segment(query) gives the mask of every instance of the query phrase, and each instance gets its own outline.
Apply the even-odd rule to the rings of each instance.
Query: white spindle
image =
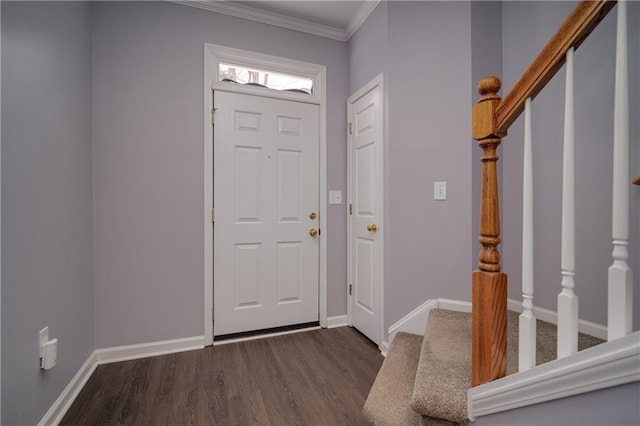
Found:
[[[558,297],[558,358],[570,355],[577,352],[577,341],[578,299],[574,291],[575,283],[574,279],[575,271],[575,158],[574,125],[573,59],[574,49],[570,48],[566,55],[566,76],[563,161],[562,196],[562,223],[561,264],[562,278],[561,283],[562,289]]]
[[[532,140],[531,107],[531,97],[525,101],[524,146],[523,187],[523,219],[522,242],[522,283],[523,311],[519,318],[519,371],[527,370],[536,366],[536,319],[532,311],[533,307],[534,274],[533,265],[534,258],[533,249],[533,187],[532,164]]]
[[[629,131],[627,45],[626,1],[619,1],[617,8],[616,70],[615,77],[613,154],[612,238],[613,242],[613,262],[608,271],[608,340],[614,340],[630,333],[632,325],[632,271],[627,263],[629,236]]]

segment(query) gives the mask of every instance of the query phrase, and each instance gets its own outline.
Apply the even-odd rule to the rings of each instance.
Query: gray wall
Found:
[[[75,2],[64,4],[21,2],[2,2],[2,229],[2,389],[2,424],[35,424],[40,420],[87,358],[94,347],[92,260],[91,90],[92,54],[91,5]],[[39,369],[38,330],[49,325],[51,338],[58,338],[58,365],[46,372]]]
[[[615,61],[615,8],[575,54],[576,193],[576,293],[580,300],[579,317],[606,325],[607,269],[611,264],[611,209],[613,109],[613,92]],[[532,111],[533,129],[535,258],[535,304],[555,311],[560,288],[561,182],[564,88],[565,74],[563,69],[534,101]],[[505,2],[503,6],[502,26],[503,52],[503,87],[509,89],[573,7],[574,2]],[[521,117],[511,128],[508,137],[503,140],[503,248],[504,270],[509,274],[509,297],[519,299],[521,295],[521,239],[522,143],[523,121]],[[638,86],[640,41],[638,26],[640,4],[629,2],[629,59],[631,146],[631,174],[637,177],[639,169],[639,107],[640,91]],[[631,241],[629,263],[635,271],[634,284],[635,313],[640,308],[639,261],[640,222],[638,218],[640,199],[638,187],[631,186]],[[640,324],[636,314],[635,329]]]
[[[471,248],[469,242],[471,231],[471,149],[469,127],[471,116],[471,6],[469,2],[390,2],[389,7],[389,77],[389,155],[389,190],[387,196],[391,236],[385,261],[390,270],[385,285],[385,322],[387,327],[425,300],[437,297],[470,300]],[[433,201],[433,181],[448,181],[448,201]]]
[[[522,426],[537,426],[578,425],[582,426],[593,425],[603,425],[634,426],[640,424],[640,411],[637,404],[640,399],[640,382],[628,384],[605,389],[601,391],[592,392],[517,409],[478,418],[473,424],[479,426],[517,425]]]
[[[96,346],[104,347],[203,335],[203,126],[203,47],[206,42],[327,65],[328,189],[346,190],[346,143],[345,124],[348,81],[347,47],[344,43],[166,2],[101,2],[94,5],[94,53],[93,106],[94,120],[95,284]],[[328,316],[346,313],[346,210],[344,205],[328,207]]]
[[[369,16],[365,22],[351,38],[348,42],[348,52],[349,70],[348,74],[349,84],[349,95],[353,94],[379,74],[387,72],[388,40],[388,2],[380,2],[376,8]]]
[[[474,92],[472,99],[475,105],[479,97],[477,90],[477,85],[481,79],[489,75],[502,76],[502,3],[498,1],[473,1],[471,5],[471,32],[472,54],[472,85]],[[479,232],[482,166],[481,160],[482,149],[477,146],[477,142],[472,140],[472,194],[472,209],[471,262],[475,270],[478,262],[478,257],[481,246],[478,241]],[[498,167],[498,180],[499,188],[502,188],[502,169]],[[498,155],[501,155],[502,148],[501,145],[498,149]]]
[[[443,297],[470,300],[471,246],[471,149],[469,131],[471,96],[471,4],[466,2],[398,2],[381,3],[349,43],[350,69],[350,94],[381,72],[385,72],[387,102],[385,176],[385,329],[428,298]],[[436,179],[448,181],[448,200],[443,202],[432,201],[433,183]]]

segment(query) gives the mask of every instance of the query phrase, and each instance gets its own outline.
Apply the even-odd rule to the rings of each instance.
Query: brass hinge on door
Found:
[[[211,212],[211,220],[213,224],[215,221],[215,209],[212,209]]]
[[[216,321],[215,320],[215,312],[214,305],[212,305],[212,322]]]
[[[348,129],[349,135],[352,135],[352,122],[349,122],[348,125]]]
[[[354,214],[351,212],[353,212],[352,203],[350,203],[349,206],[349,215],[350,215]]]
[[[349,284],[349,292],[348,290],[349,295],[352,295],[352,284]]]

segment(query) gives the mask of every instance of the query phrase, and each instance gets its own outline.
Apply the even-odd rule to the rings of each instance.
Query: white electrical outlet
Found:
[[[42,349],[43,355],[41,361],[41,368],[45,370],[49,370],[55,366],[57,362],[57,346],[58,342],[57,337],[46,342],[43,346],[43,351]]]
[[[446,200],[447,198],[447,183],[446,181],[442,182],[434,182],[434,192],[433,199],[436,200]]]
[[[46,342],[49,341],[49,329],[50,328],[46,327],[39,331],[39,358],[43,358],[43,348]]]

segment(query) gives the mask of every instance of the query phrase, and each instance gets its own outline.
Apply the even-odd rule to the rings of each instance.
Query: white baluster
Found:
[[[619,1],[617,8],[616,70],[615,77],[613,154],[613,179],[612,220],[613,262],[608,271],[608,341],[622,337],[631,332],[632,322],[632,269],[627,265],[629,236],[629,133],[627,43],[626,1]]]
[[[574,279],[575,271],[575,154],[574,131],[573,55],[575,50],[571,47],[566,53],[566,76],[565,99],[563,164],[562,195],[562,234],[561,251],[562,289],[558,297],[558,341],[557,348],[558,358],[564,357],[577,352],[577,341],[578,299],[574,291],[575,283]]]
[[[533,187],[532,164],[532,140],[531,107],[531,97],[525,101],[524,146],[523,185],[523,219],[522,242],[522,283],[523,311],[519,317],[519,371],[527,370],[536,366],[536,319],[532,311],[533,307],[534,272],[533,266],[534,256],[533,249],[534,245],[533,238]]]

